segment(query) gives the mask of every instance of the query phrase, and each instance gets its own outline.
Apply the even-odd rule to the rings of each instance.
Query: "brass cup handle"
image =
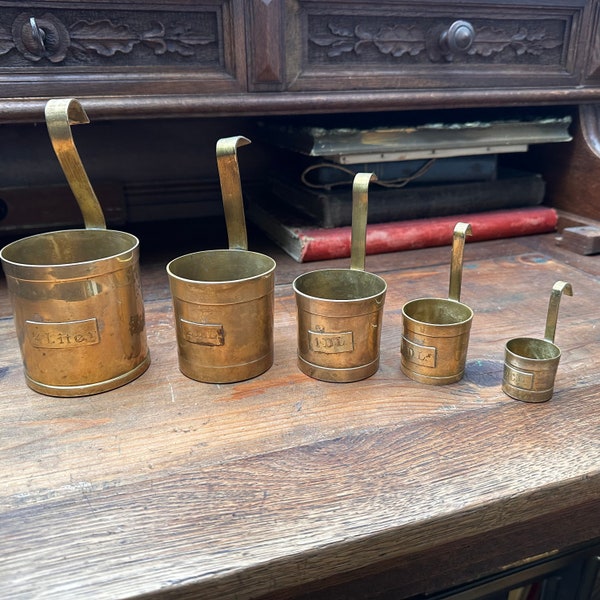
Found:
[[[573,289],[570,283],[562,281],[557,281],[554,285],[551,294],[549,302],[545,329],[544,338],[547,341],[554,343],[555,334],[557,322],[560,301],[563,293],[570,296],[573,296]]]
[[[240,172],[237,155],[237,148],[252,143],[244,135],[218,139],[216,146],[217,163],[229,245],[230,249],[248,250],[248,245]]]
[[[442,52],[446,55],[464,53],[470,49],[473,43],[475,36],[475,28],[467,21],[461,20],[457,20],[450,25],[439,37],[439,45]]]
[[[106,229],[106,222],[99,202],[90,182],[75,145],[71,129],[72,124],[89,124],[89,118],[79,101],[73,98],[49,99],[45,107],[45,118],[52,145],[61,167],[82,213],[86,229]]]
[[[364,271],[365,267],[366,241],[366,237],[368,210],[368,189],[370,182],[377,180],[377,176],[373,173],[357,173],[354,178],[352,189],[352,216],[351,239],[351,269]]]
[[[453,236],[449,290],[449,299],[460,302],[460,298],[462,282],[463,259],[466,236],[473,235],[470,223],[458,222],[455,226]]]

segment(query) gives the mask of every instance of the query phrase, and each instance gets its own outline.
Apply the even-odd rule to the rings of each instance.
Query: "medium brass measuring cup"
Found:
[[[449,292],[449,299],[435,298],[421,298],[407,302],[402,309],[403,319],[403,334],[401,344],[401,369],[404,374],[418,382],[435,385],[441,385],[453,383],[462,379],[464,373],[473,313],[472,309],[460,301],[463,255],[466,235],[471,235],[471,224],[458,222],[454,227]]]
[[[88,116],[76,99],[52,99],[46,104],[45,117],[53,148],[83,215],[85,228],[39,234],[13,242],[1,249],[0,258],[6,275],[27,384],[37,392],[58,397],[82,396],[110,390],[129,382],[143,373],[151,363],[146,338],[144,311],[139,272],[139,240],[129,233],[107,230],[102,210],[79,157],[70,129],[71,124],[89,123]]]
[[[298,366],[303,373],[320,380],[334,382],[351,382],[369,377],[378,370],[382,315],[387,285],[380,276],[365,271],[366,234],[369,184],[376,176],[371,173],[358,173],[353,180],[352,201],[351,265],[349,269],[324,269],[310,272],[297,277],[293,282],[298,314]]]
[[[237,147],[251,143],[246,137],[236,136],[218,140],[216,147],[217,161],[229,244],[229,248],[195,252],[175,258],[167,266],[175,316],[179,366],[183,374],[198,381],[210,383],[230,383],[244,380],[260,375],[273,365],[274,283],[275,260],[263,254],[248,251],[247,235],[237,153]]]
[[[572,296],[573,292],[571,284],[563,281],[557,281],[552,288],[548,309],[544,338],[540,339],[526,337],[514,338],[508,341],[505,346],[505,356],[502,389],[510,397],[527,402],[543,402],[548,400],[553,396],[554,381],[561,355],[559,347],[554,344],[555,333],[560,302],[563,293]]]

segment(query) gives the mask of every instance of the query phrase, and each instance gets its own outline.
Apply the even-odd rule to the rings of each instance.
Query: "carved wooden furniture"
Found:
[[[548,202],[561,209],[564,223],[600,219],[598,179],[600,75],[599,0],[469,0],[347,1],[271,0],[144,0],[83,2],[71,0],[0,1],[0,148],[4,181],[10,181],[24,221],[33,183],[56,200],[47,184],[56,183],[40,122],[47,97],[79,97],[93,122],[103,122],[86,143],[109,150],[103,163],[88,164],[85,134],[79,140],[91,174],[104,172],[117,222],[126,220],[122,197],[172,199],[166,214],[141,201],[127,208],[159,221],[141,232],[142,272],[152,365],[146,374],[126,387],[90,398],[55,400],[34,394],[24,383],[4,279],[0,280],[0,596],[20,600],[38,595],[53,598],[255,598],[270,599],[412,598],[505,575],[507,585],[522,583],[532,567],[541,576],[551,561],[582,560],[578,580],[583,598],[598,598],[597,561],[600,532],[600,445],[597,313],[598,260],[557,246],[553,235],[466,245],[464,299],[475,311],[465,380],[435,391],[402,377],[399,367],[400,308],[406,299],[429,295],[447,275],[448,247],[373,257],[368,267],[388,280],[381,369],[365,382],[338,386],[305,378],[295,367],[295,308],[290,282],[306,269],[269,246],[263,250],[277,259],[275,365],[262,377],[228,387],[189,381],[178,370],[165,263],[180,253],[224,245],[180,219],[165,233],[159,219],[185,216],[178,199],[190,193],[184,178],[199,168],[209,178],[216,136],[236,134],[255,117],[308,115],[312,113],[384,114],[397,111],[458,109],[467,117],[472,109],[562,106],[576,117],[573,144],[537,148],[527,156],[548,180]],[[503,342],[526,331],[540,315],[540,291],[557,279],[570,280],[576,294],[561,306],[560,347],[564,353],[551,402],[530,406],[510,399],[500,391]],[[193,193],[209,197],[218,189],[204,182]],[[260,180],[266,162],[257,159],[250,170]],[[117,187],[125,167],[135,180]],[[148,138],[137,146],[130,142],[144,130]],[[143,177],[161,179],[155,188]]]
[[[466,245],[462,297],[475,311],[465,377],[459,384],[432,388],[405,378],[400,371],[401,305],[409,299],[446,291],[450,247],[445,247],[369,257],[369,267],[387,280],[388,293],[383,321],[380,370],[369,379],[353,384],[331,384],[305,377],[296,367],[296,314],[291,281],[307,269],[271,247],[252,246],[273,256],[278,263],[275,299],[275,364],[265,375],[239,384],[211,385],[190,380],[178,371],[174,323],[164,264],[172,257],[199,249],[200,238],[193,223],[161,248],[142,230],[142,278],[152,365],[142,377],[122,388],[84,399],[51,399],[36,394],[25,385],[4,280],[0,280],[0,529],[0,595],[11,600],[100,598],[302,599],[307,600],[412,598],[472,582],[479,584],[498,574],[507,577],[496,586],[516,586],[554,563],[579,557],[580,570],[572,585],[592,586],[600,542],[599,342],[597,322],[598,257],[580,257],[555,245],[554,234]],[[510,399],[501,391],[503,344],[516,335],[540,333],[548,288],[557,279],[571,281],[575,294],[562,302],[557,340],[563,352],[552,400],[544,404],[527,404]],[[319,267],[348,267],[345,260],[319,263]],[[210,240],[211,247],[223,247],[223,240]]]
[[[41,122],[46,98],[71,95],[81,100],[93,122],[108,118],[104,145],[93,144],[99,153],[115,158],[100,170],[108,187],[116,222],[141,214],[165,219],[165,207],[151,205],[155,197],[172,198],[172,216],[193,216],[211,211],[192,211],[180,181],[203,176],[202,165],[212,165],[203,154],[226,127],[213,134],[210,123],[178,121],[199,117],[251,118],[318,113],[384,114],[421,109],[429,110],[462,109],[461,119],[468,119],[474,109],[560,106],[582,116],[573,130],[586,166],[573,157],[574,147],[551,148],[535,167],[549,179],[549,202],[593,219],[599,216],[588,200],[595,188],[596,150],[597,109],[594,103],[600,99],[600,37],[598,33],[600,3],[590,0],[507,0],[502,4],[472,0],[457,4],[443,0],[368,2],[353,0],[205,0],[166,0],[159,4],[139,0],[123,3],[106,0],[86,4],[73,0],[39,0],[24,7],[20,1],[0,0],[0,123],[14,125],[4,131],[2,157],[7,169],[0,195],[15,207],[22,207],[21,197],[48,198],[47,185],[62,183],[51,154],[29,152],[46,141],[43,132],[17,128],[17,123]],[[156,124],[143,129],[153,142],[134,147],[129,141],[143,131],[132,119],[153,118]],[[195,197],[213,197],[217,187],[215,174],[209,169],[214,184],[192,186]],[[157,147],[170,149],[160,164],[153,164],[147,154]],[[260,181],[265,171],[265,160],[252,171]],[[119,166],[131,164],[132,180],[127,180]],[[172,140],[184,138],[188,131],[187,147],[177,148]],[[164,122],[175,117],[181,117],[169,132]],[[65,193],[55,189],[52,197],[60,204]],[[578,188],[566,201],[562,189]],[[15,161],[28,176],[16,177]],[[199,151],[191,155],[193,136]],[[146,181],[153,174],[158,183]]]
[[[137,0],[125,3],[114,2],[38,1],[24,7],[22,1],[0,1],[0,106],[3,120],[38,120],[43,99],[54,96],[76,96],[82,100],[91,117],[117,117],[264,114],[345,111],[391,110],[593,101],[599,98],[600,63],[597,37],[598,3],[591,0],[539,0],[495,2],[391,1],[374,3],[351,0],[247,0],[166,0],[158,5]]]

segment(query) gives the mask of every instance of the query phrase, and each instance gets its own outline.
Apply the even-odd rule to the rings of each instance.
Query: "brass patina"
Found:
[[[546,322],[544,338],[540,339],[527,337],[513,338],[506,343],[502,388],[505,393],[515,399],[527,402],[544,402],[550,399],[553,394],[555,378],[561,355],[560,349],[554,343],[560,301],[563,293],[572,296],[573,292],[571,284],[563,281],[557,281],[553,286],[550,297]]]
[[[229,248],[195,252],[176,258],[166,265],[173,302],[177,336],[179,367],[183,374],[193,379],[208,383],[227,383],[245,380],[260,375],[273,365],[274,285],[275,260],[263,254],[248,251],[247,235],[237,153],[237,148],[251,142],[242,135],[218,140],[216,147],[217,162],[228,237]]]
[[[454,228],[452,249],[450,278],[448,299],[438,298],[421,298],[407,302],[403,308],[403,334],[401,344],[401,370],[408,377],[419,382],[434,385],[443,385],[459,381],[464,375],[473,312],[471,308],[460,302],[462,279],[462,271],[465,237],[471,234],[471,224],[458,222]]]
[[[297,304],[298,350],[298,366],[303,373],[320,380],[334,382],[351,382],[369,377],[378,371],[382,316],[387,284],[380,276],[365,271],[366,235],[368,204],[368,185],[376,177],[371,173],[358,173],[353,179],[352,200],[351,265],[349,269],[325,269],[309,272],[298,277],[292,282]]]
[[[27,384],[40,393],[59,397],[82,396],[109,390],[127,383],[142,374],[150,365],[139,271],[139,240],[129,233],[107,230],[102,210],[77,152],[70,129],[70,125],[90,122],[83,108],[76,99],[55,99],[48,102],[45,110],[46,122],[54,150],[83,215],[85,228],[39,234],[13,242],[2,249],[0,256],[7,279]]]

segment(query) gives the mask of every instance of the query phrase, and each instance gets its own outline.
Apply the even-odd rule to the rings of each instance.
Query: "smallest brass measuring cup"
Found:
[[[561,355],[559,347],[554,344],[556,326],[560,301],[563,293],[572,296],[573,292],[571,284],[563,281],[557,281],[554,285],[550,296],[544,338],[540,339],[526,337],[514,338],[508,341],[505,346],[505,357],[502,387],[503,391],[512,398],[527,402],[543,402],[548,400],[553,396],[554,381]]]
[[[367,378],[378,370],[382,315],[387,285],[380,276],[365,271],[366,233],[368,205],[368,187],[370,182],[376,178],[373,173],[357,173],[353,181],[352,198],[351,267],[347,269],[323,269],[306,273],[296,278],[293,283],[297,307],[298,367],[304,374],[320,380],[331,382],[352,382]]]
[[[273,342],[274,314],[274,274],[276,263],[272,258],[260,253],[248,251],[247,235],[236,147],[249,144],[250,140],[242,136],[219,139],[216,146],[217,162],[229,244],[229,248],[200,251],[178,257],[166,265],[174,307],[180,372],[193,379],[208,383],[229,383],[246,380],[259,375],[271,367],[274,359]]]
[[[441,385],[453,383],[462,379],[464,373],[473,313],[472,309],[460,301],[463,255],[466,235],[472,234],[470,224],[460,222],[454,225],[449,292],[449,299],[437,298],[421,298],[407,302],[402,309],[403,319],[403,332],[401,344],[401,369],[404,374],[418,382],[435,385]]]

